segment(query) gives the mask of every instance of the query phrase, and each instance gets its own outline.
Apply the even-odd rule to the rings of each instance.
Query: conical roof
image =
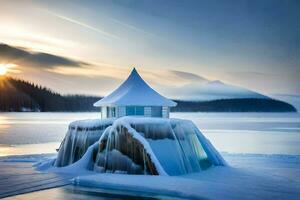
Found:
[[[135,68],[134,68],[129,76],[126,81],[125,81],[113,92],[95,103],[94,102],[94,106],[98,107],[105,106],[166,106],[173,107],[177,105],[175,102],[164,97],[151,88],[139,75]]]

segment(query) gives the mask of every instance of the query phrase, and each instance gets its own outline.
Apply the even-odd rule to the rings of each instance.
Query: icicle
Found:
[[[70,124],[68,131],[63,141],[60,146],[57,158],[54,164],[55,166],[60,167],[66,166],[71,164],[77,161],[84,155],[88,148],[90,146],[97,142],[106,128],[113,123],[114,119],[108,119],[106,120],[87,120],[77,121]]]
[[[147,169],[146,168],[146,160],[145,151],[143,148],[143,162],[144,170],[144,174],[148,174],[146,172]]]
[[[98,120],[97,125],[86,122],[78,122],[71,125],[67,134],[59,150],[58,157],[55,164],[57,166],[65,166],[73,163],[80,159],[89,147],[98,140],[97,147],[93,159],[90,164],[95,172],[106,173],[147,174],[154,175],[178,175],[197,172],[204,170],[213,165],[227,165],[222,157],[191,121],[175,119],[148,118],[124,117],[113,121],[105,121]]]

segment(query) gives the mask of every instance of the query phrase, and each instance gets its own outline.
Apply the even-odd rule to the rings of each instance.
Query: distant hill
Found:
[[[197,101],[207,101],[219,99],[247,99],[251,98],[264,99],[270,99],[269,97],[254,91],[245,88],[232,85],[225,83],[222,82],[218,80],[212,81],[206,80],[208,81],[195,82],[181,87],[178,89],[177,87],[174,91],[172,90],[168,91],[173,97],[174,98]],[[182,96],[177,96],[180,95]]]
[[[296,95],[284,94],[274,94],[271,96],[275,99],[278,99],[285,102],[292,104],[299,112],[300,108],[300,95]]]
[[[0,111],[14,111],[18,112],[25,111],[58,112],[71,111],[99,111],[99,108],[94,108],[93,103],[97,101],[102,97],[93,96],[75,95],[61,95],[47,88],[22,80],[7,77],[0,79]],[[226,99],[202,101],[185,101],[175,100],[179,104],[170,110],[174,112],[223,112],[296,112],[296,109],[291,105],[285,102],[269,98],[259,98],[240,98]]]
[[[246,98],[242,99],[225,99],[206,101],[176,101],[178,105],[170,110],[176,112],[297,112],[297,110],[291,105],[285,102],[273,99],[255,98]]]
[[[100,109],[93,107],[93,103],[101,97],[90,96],[76,95],[61,95],[52,91],[49,89],[26,81],[9,78],[2,78],[0,81],[0,111],[40,111],[44,112],[49,111],[53,112],[60,111],[95,111]]]

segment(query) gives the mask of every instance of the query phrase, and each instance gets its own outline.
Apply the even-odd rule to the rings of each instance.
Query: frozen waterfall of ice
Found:
[[[79,162],[81,167],[83,162],[93,162],[85,164],[93,167],[89,169],[96,172],[105,173],[145,174],[152,175],[179,175],[199,172],[207,169],[212,166],[221,166],[227,164],[217,151],[192,122],[188,120],[155,118],[135,117],[123,117],[118,119],[73,122],[70,126],[69,131],[61,145],[57,159],[55,163],[55,167],[63,167],[71,164],[75,168]],[[88,147],[93,144],[95,150],[86,152]],[[84,160],[83,156],[85,152],[94,155],[85,155],[84,157],[93,158]]]
[[[61,144],[59,149],[57,158],[54,164],[57,167],[61,167],[69,165],[79,160],[86,152],[89,146],[93,145],[94,143],[98,141],[102,134],[105,129],[113,123],[114,119],[108,119],[102,120],[96,119],[94,120],[83,120],[72,122],[69,126],[68,131],[64,139]]]
[[[94,170],[102,172],[112,172],[134,174],[169,175],[178,175],[199,172],[208,168],[213,165],[225,165],[226,163],[221,156],[191,121],[178,119],[147,118],[141,117],[123,117],[115,121],[113,125],[106,130],[100,139],[99,143],[99,147]]]

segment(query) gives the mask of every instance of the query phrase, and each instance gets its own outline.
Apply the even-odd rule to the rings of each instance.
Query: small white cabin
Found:
[[[95,103],[94,104],[95,107],[101,107],[101,119],[128,116],[135,116],[156,117],[169,118],[170,107],[173,107],[177,105],[177,103],[164,97],[151,88],[139,75],[135,68],[134,68],[128,78],[113,92]]]

